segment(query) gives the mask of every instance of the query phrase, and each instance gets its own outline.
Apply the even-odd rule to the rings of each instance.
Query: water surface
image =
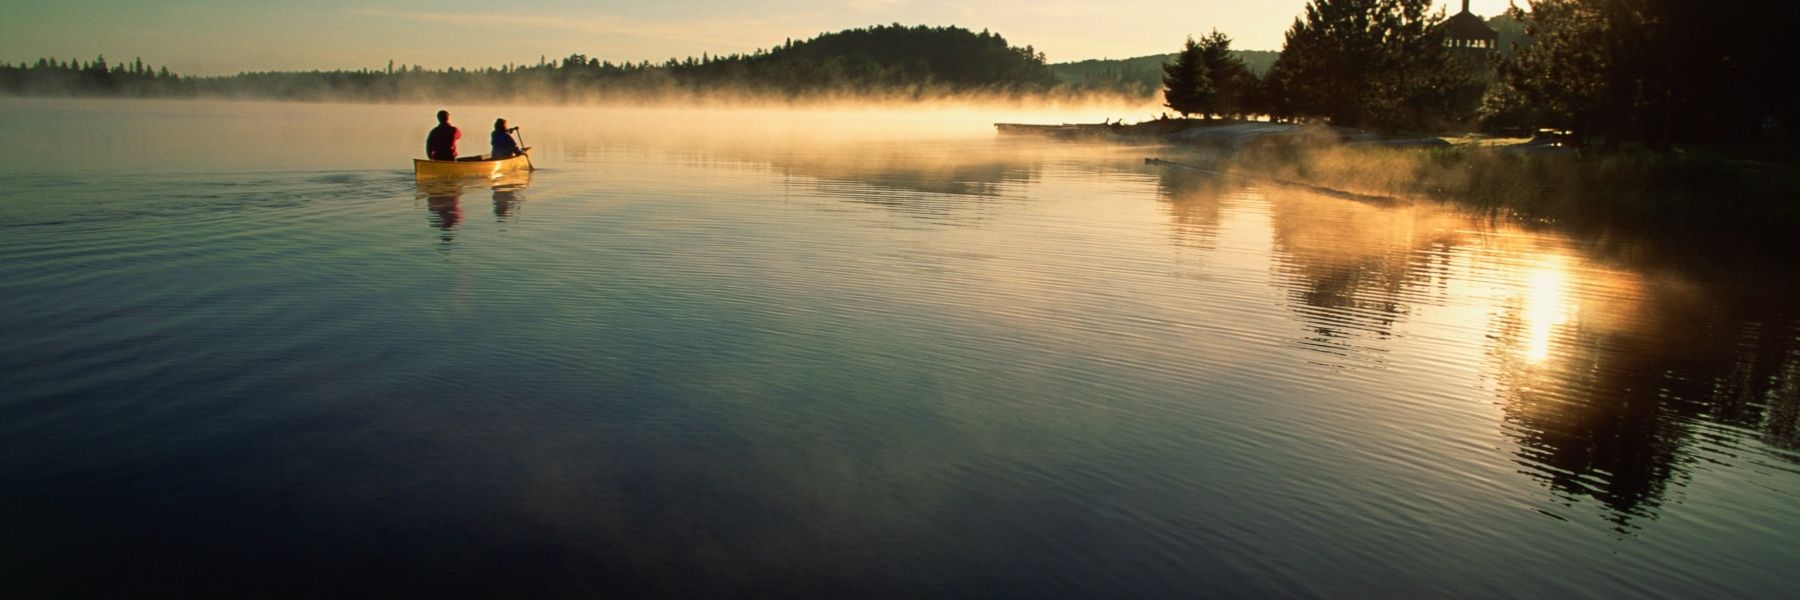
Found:
[[[0,100],[0,354],[0,588],[7,596],[110,595],[156,589],[241,593],[586,596],[605,592],[726,595],[1032,596],[1771,597],[1793,595],[1800,514],[1800,302],[1776,258],[1712,256],[1471,216],[1449,205],[1384,206],[1142,164],[1163,149],[1080,146],[994,138],[985,112],[455,108],[467,152],[496,115],[522,126],[540,171],[501,182],[422,187],[408,170],[436,107]]]

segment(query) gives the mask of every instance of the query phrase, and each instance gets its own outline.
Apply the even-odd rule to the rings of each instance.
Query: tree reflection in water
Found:
[[[878,207],[902,216],[945,225],[960,225],[985,221],[969,213],[984,214],[995,202],[1018,197],[1021,186],[1036,180],[1041,165],[1006,153],[978,153],[976,148],[953,150],[941,147],[910,145],[845,148],[788,148],[772,153],[767,147],[746,150],[747,160],[766,162],[786,178],[805,180],[805,189],[840,201]]]
[[[1628,533],[1655,515],[1705,460],[1752,460],[1770,454],[1800,464],[1800,319],[1794,286],[1783,278],[1671,266],[1637,247],[1595,247],[1487,221],[1436,205],[1382,206],[1283,190],[1266,194],[1272,238],[1271,267],[1302,330],[1291,342],[1331,368],[1385,368],[1391,351],[1406,343],[1400,327],[1436,306],[1478,305],[1487,319],[1466,333],[1482,336],[1483,376],[1497,400],[1521,470],[1569,502],[1588,497],[1603,505],[1616,529]],[[1207,244],[1208,232],[1218,228],[1221,200],[1243,184],[1208,176],[1167,173],[1159,184],[1181,245]],[[1739,453],[1758,440],[1768,448]]]
[[[1648,279],[1632,302],[1630,321],[1616,324],[1572,298],[1556,299],[1564,314],[1548,313],[1532,305],[1542,302],[1536,289],[1508,304],[1492,320],[1488,357],[1503,400],[1508,433],[1517,440],[1526,470],[1562,495],[1594,497],[1610,509],[1620,530],[1634,528],[1637,519],[1653,518],[1673,486],[1678,487],[1691,475],[1690,465],[1703,459],[1696,447],[1702,445],[1736,453],[1742,446],[1739,436],[1722,434],[1716,426],[1762,432],[1760,437],[1787,460],[1795,461],[1796,382],[1800,373],[1799,317],[1781,296],[1721,298],[1719,290],[1756,288],[1743,283],[1703,286],[1672,279]],[[1547,278],[1591,286],[1620,274],[1596,271]],[[1602,290],[1570,291],[1577,298]],[[1541,330],[1558,329],[1542,342]]]
[[[1388,206],[1283,190],[1268,195],[1271,215],[1275,276],[1286,285],[1288,304],[1308,330],[1294,345],[1335,357],[1325,360],[1332,366],[1345,369],[1364,359],[1380,365],[1397,323],[1409,317],[1417,306],[1445,304],[1453,250],[1463,243],[1464,221],[1436,206]]]
[[[1189,170],[1174,168],[1165,168],[1158,171],[1158,197],[1165,203],[1174,224],[1175,245],[1203,251],[1213,250],[1221,223],[1224,205],[1228,198],[1242,190],[1242,186],[1225,178]]]

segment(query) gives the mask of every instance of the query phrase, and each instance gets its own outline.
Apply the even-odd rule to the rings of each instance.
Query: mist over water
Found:
[[[995,138],[993,121],[1082,122],[1148,116],[1119,108],[1040,114],[984,108],[786,110],[1,100],[0,243],[0,589],[7,595],[108,594],[151,587],[280,596],[342,592],[562,596],[601,593],[964,596],[1368,596],[1667,597],[1792,595],[1800,485],[1800,301],[1775,264],[1704,268],[1648,250],[1472,216],[1451,206],[1377,204],[1142,164],[1162,150]],[[494,117],[521,127],[539,171],[494,182],[418,185],[408,170],[439,107],[452,111],[466,155],[482,151]]]
[[[169,100],[121,102],[109,100],[0,98],[0,106],[21,116],[0,124],[0,134],[18,144],[0,151],[9,171],[129,173],[144,171],[221,172],[409,168],[408,158],[423,156],[424,133],[436,125],[435,112],[448,109],[463,135],[458,149],[464,154],[485,153],[495,118],[506,118],[538,153],[581,156],[606,147],[627,147],[675,152],[805,146],[817,147],[874,142],[924,142],[993,139],[992,123],[1006,120],[1096,122],[1102,119],[1149,119],[1163,108],[1111,104],[1060,106],[1053,110],[1021,108],[1012,104],[855,103],[838,105],[731,104],[704,109],[683,105],[558,106],[404,105]]]

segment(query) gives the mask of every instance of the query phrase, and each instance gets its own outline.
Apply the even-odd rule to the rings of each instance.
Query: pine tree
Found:
[[[1223,115],[1237,115],[1244,113],[1244,100],[1249,88],[1254,85],[1254,77],[1244,63],[1230,51],[1231,38],[1215,30],[1200,40],[1201,58],[1214,93],[1209,95],[1203,113]]]
[[[1442,117],[1432,113],[1434,77],[1445,70],[1445,57],[1438,29],[1442,14],[1430,12],[1430,0],[1311,0],[1287,32],[1284,48],[1273,71],[1280,73],[1283,98],[1295,116],[1319,118],[1338,125],[1392,129],[1423,126]]]
[[[1178,53],[1173,62],[1163,65],[1164,76],[1162,80],[1164,86],[1165,106],[1180,113],[1185,117],[1190,114],[1204,114],[1214,98],[1215,92],[1203,56],[1203,49],[1193,38],[1189,36],[1182,51]]]

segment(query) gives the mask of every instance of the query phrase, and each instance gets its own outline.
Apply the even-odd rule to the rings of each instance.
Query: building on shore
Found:
[[[1463,0],[1462,11],[1446,19],[1442,26],[1445,32],[1444,44],[1447,48],[1484,52],[1491,52],[1497,49],[1499,34],[1480,17],[1471,13],[1469,9],[1469,0]]]

